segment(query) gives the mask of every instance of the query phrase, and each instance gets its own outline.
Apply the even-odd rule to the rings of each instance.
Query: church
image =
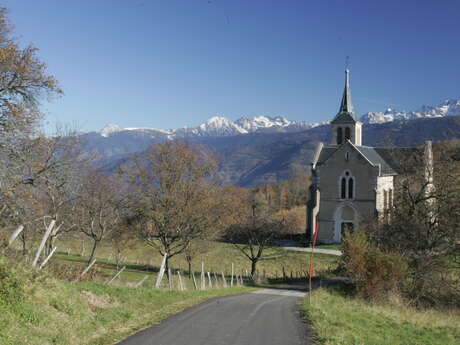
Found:
[[[383,217],[393,205],[394,189],[394,182],[398,172],[396,161],[393,156],[395,152],[404,149],[370,147],[362,145],[362,124],[357,118],[352,104],[349,77],[349,70],[345,70],[345,85],[343,95],[338,113],[330,123],[332,133],[329,146],[319,142],[311,163],[312,182],[309,192],[309,200],[307,206],[307,236],[310,237],[314,230],[318,228],[318,243],[340,243],[344,232],[356,230],[360,223],[372,217]],[[425,157],[427,149],[431,158],[431,142],[426,142]]]

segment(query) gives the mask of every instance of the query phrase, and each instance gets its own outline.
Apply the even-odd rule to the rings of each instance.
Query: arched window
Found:
[[[354,187],[355,189],[354,182],[354,177],[352,177],[349,171],[345,171],[340,178],[339,182],[341,183],[339,185],[340,189],[340,198],[343,199],[353,199],[354,197]]]
[[[341,127],[340,126],[337,130],[337,143],[338,145],[342,144],[343,138],[343,131]]]
[[[351,132],[349,127],[346,127],[345,130],[345,140],[350,140],[351,138]]]
[[[349,177],[348,182],[348,199],[353,199],[354,183],[354,179],[351,177]]]
[[[346,199],[346,179],[344,176],[341,180],[341,197],[342,199]]]

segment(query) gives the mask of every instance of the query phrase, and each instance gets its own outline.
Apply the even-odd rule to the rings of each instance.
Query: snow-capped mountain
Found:
[[[274,118],[272,118],[265,116],[256,116],[258,117],[251,118],[243,117],[235,121],[235,123],[248,132],[252,132],[256,131],[261,128],[281,127],[285,127],[289,126],[292,122],[283,117],[279,116]]]
[[[167,130],[151,128],[122,128],[118,125],[110,124],[104,127],[99,133],[101,136],[106,138],[115,134],[131,131],[137,134],[161,140],[183,138],[206,137],[215,137],[241,135],[252,133],[293,132],[298,132],[322,125],[326,124],[329,122],[312,123],[297,121],[291,121],[282,116],[272,117],[262,115],[251,118],[242,117],[234,121],[222,116],[215,116],[203,123],[195,127],[183,127]],[[421,118],[433,118],[449,116],[460,116],[460,99],[448,99],[436,107],[430,106],[422,106],[418,111],[404,111],[398,110],[392,107],[383,112],[369,112],[361,116],[361,121],[368,124],[378,124],[390,122],[398,120],[409,120]]]
[[[208,137],[229,136],[245,134],[257,132],[294,132],[308,129],[325,123],[313,123],[290,121],[283,117],[279,116],[274,118],[266,116],[259,116],[252,118],[243,117],[233,122],[225,117],[215,116],[196,127],[181,127],[176,129],[166,130],[150,128],[123,128],[117,125],[111,124],[106,125],[99,133],[102,137],[107,137],[119,132],[130,131],[144,132],[143,134],[157,137],[162,136],[168,139],[199,137]]]
[[[449,99],[446,100],[436,107],[423,105],[418,111],[399,111],[393,108],[389,108],[384,112],[368,112],[361,117],[361,121],[365,123],[377,124],[399,120],[411,120],[421,118],[432,118],[450,116],[460,116],[460,99]]]
[[[100,135],[104,137],[107,137],[113,133],[115,133],[124,130],[123,128],[117,125],[113,124],[108,124],[100,131]]]
[[[214,116],[205,122],[196,127],[182,127],[171,131],[173,136],[177,138],[186,137],[197,136],[201,137],[208,136],[229,136],[242,134],[246,134],[249,132],[244,129],[237,124],[225,117]]]

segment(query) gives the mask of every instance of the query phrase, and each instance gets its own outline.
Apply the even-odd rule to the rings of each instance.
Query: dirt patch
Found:
[[[82,291],[81,294],[86,298],[91,309],[93,310],[97,308],[110,308],[115,307],[119,305],[118,303],[111,303],[108,297],[106,296],[98,296],[88,291]]]

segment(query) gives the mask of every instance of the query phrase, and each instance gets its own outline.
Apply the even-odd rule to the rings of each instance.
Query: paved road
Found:
[[[300,320],[299,309],[300,298],[306,294],[299,290],[277,289],[265,289],[251,293],[240,295],[223,297],[206,302],[170,317],[159,324],[139,332],[119,343],[119,345],[301,345],[310,344],[307,325]]]
[[[279,246],[287,250],[298,251],[309,252],[313,251],[311,247],[303,247],[299,242],[291,240],[281,240],[277,242]],[[316,253],[326,254],[340,256],[343,254],[340,250],[327,249],[315,248],[314,251]]]
[[[326,254],[340,256],[342,255],[342,252],[339,250],[325,249],[315,248],[313,253],[317,253]],[[285,246],[287,247],[283,247],[283,249],[295,251],[311,252],[312,250],[312,248],[308,247],[295,247]]]

